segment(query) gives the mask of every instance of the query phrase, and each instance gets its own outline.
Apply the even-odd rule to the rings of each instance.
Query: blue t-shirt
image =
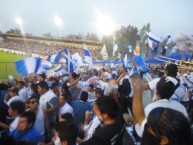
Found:
[[[77,100],[73,102],[72,105],[74,113],[74,118],[77,124],[79,125],[84,123],[85,116],[85,112],[87,111],[91,112],[92,108],[90,104],[88,102],[84,102],[79,100]]]
[[[12,137],[17,141],[23,141],[32,142],[37,144],[40,140],[40,138],[37,132],[34,128],[33,126],[32,128],[23,134],[20,134],[22,133],[16,130],[16,129],[11,132],[10,135]]]

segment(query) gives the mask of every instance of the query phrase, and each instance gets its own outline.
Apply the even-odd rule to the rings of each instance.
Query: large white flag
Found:
[[[16,69],[18,73],[22,73],[25,77],[26,76],[31,73],[46,73],[47,70],[53,67],[53,64],[46,60],[39,58],[33,57],[29,57],[31,58],[26,58],[22,60],[20,60],[16,62],[15,63]]]
[[[93,60],[90,52],[86,46],[85,44],[84,46],[84,50],[85,62],[88,63],[89,67],[89,69],[92,69],[93,67]]]
[[[161,40],[160,39],[149,32],[150,33],[146,32],[147,36],[148,34],[148,39],[149,47],[152,49],[154,49],[155,46],[158,46]]]
[[[106,46],[105,43],[100,53],[102,56],[103,60],[107,60],[108,58],[108,54],[106,48]]]
[[[115,53],[118,49],[118,45],[114,34],[113,39],[113,55],[114,57]]]
[[[83,66],[83,62],[81,57],[77,51],[73,56],[72,54],[72,58],[76,68],[81,68],[79,67]]]

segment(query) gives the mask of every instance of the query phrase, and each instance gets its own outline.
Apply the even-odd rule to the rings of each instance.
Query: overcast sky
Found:
[[[21,17],[23,20],[23,30],[28,33],[36,35],[40,35],[43,33],[51,32],[52,34],[56,36],[58,32],[58,28],[54,22],[55,15],[62,19],[62,26],[60,30],[60,35],[63,36],[70,33],[85,33],[90,32],[99,33],[95,23],[97,22],[97,11],[108,16],[114,21],[116,28],[120,28],[121,25],[125,26],[129,25],[133,25],[141,28],[145,24],[150,22],[153,35],[162,36],[168,34],[166,33],[174,34],[176,30],[180,30],[188,34],[193,35],[193,0],[0,0],[0,30],[5,32],[13,28],[20,27],[15,23],[16,17]]]

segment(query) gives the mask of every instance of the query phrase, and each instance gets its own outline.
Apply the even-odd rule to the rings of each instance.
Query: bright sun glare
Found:
[[[115,24],[113,20],[110,16],[100,13],[102,12],[97,11],[97,17],[96,24],[96,28],[99,34],[105,35],[109,35],[113,33],[115,30]]]

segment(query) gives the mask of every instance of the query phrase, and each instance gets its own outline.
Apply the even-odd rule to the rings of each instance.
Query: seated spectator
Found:
[[[17,141],[25,141],[32,142],[37,144],[40,140],[40,139],[37,132],[34,128],[34,124],[36,119],[36,117],[35,113],[31,111],[26,111],[28,112],[25,112],[21,115],[16,129],[11,132],[10,131],[10,136],[11,136]]]
[[[142,138],[142,145],[153,145],[157,144],[166,145],[188,145],[192,144],[190,141],[191,132],[190,127],[188,120],[183,114],[178,111],[172,109],[159,107],[154,109],[150,112],[150,113],[147,119],[147,123],[145,126],[144,132]]]

